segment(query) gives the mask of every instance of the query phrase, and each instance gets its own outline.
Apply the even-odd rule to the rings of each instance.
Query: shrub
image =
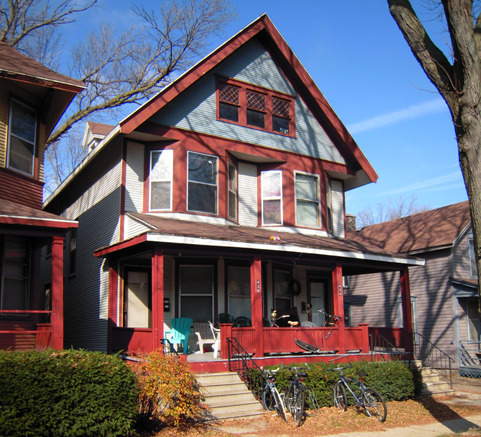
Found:
[[[152,418],[160,421],[167,425],[184,425],[188,422],[199,419],[204,411],[201,404],[202,398],[199,386],[194,376],[189,369],[187,363],[176,357],[163,355],[162,351],[158,350],[147,355],[133,368],[139,382],[140,393],[139,398],[141,420],[145,423]]]
[[[127,436],[132,434],[137,412],[137,386],[135,376],[128,366],[117,357],[95,352],[88,352],[80,350],[44,351],[11,352],[0,351],[0,384],[2,391],[0,398],[0,435],[21,436]]]
[[[352,363],[352,367],[344,370],[344,375],[357,380],[359,371],[364,372],[363,379],[367,387],[375,389],[381,393],[386,401],[397,400],[406,400],[414,397],[419,393],[420,383],[419,372],[415,369],[411,369],[401,361],[391,361],[375,362],[361,361]],[[333,406],[333,386],[340,376],[337,372],[328,370],[346,364],[340,363],[335,364],[317,363],[310,364],[304,383],[307,389],[313,391],[320,406]],[[276,386],[281,393],[286,391],[290,383],[292,372],[286,366],[276,373]],[[262,391],[265,384],[259,371],[252,370],[253,390],[257,398],[262,399]],[[297,363],[291,365],[298,367],[303,365]],[[309,397],[305,398],[309,408]],[[280,366],[269,366],[269,368],[276,368]]]

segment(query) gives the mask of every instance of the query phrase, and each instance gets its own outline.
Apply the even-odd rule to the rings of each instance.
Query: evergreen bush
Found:
[[[137,398],[138,390],[135,376],[128,366],[117,357],[97,352],[90,352],[79,350],[65,351],[0,351],[0,385],[2,392],[0,399],[0,436],[70,436],[132,436],[138,409]]]

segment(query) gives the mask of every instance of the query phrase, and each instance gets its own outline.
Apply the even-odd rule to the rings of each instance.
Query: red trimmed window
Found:
[[[270,132],[295,137],[295,121],[294,116],[295,112],[294,99],[290,96],[284,95],[259,87],[231,80],[219,80],[217,84],[217,119]]]

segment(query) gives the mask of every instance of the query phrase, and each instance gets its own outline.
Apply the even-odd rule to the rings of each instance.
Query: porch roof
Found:
[[[151,229],[140,236],[106,247],[98,249],[94,255],[99,256],[107,256],[118,251],[131,248],[141,243],[161,243],[164,247],[175,246],[185,246],[192,250],[216,250],[220,252],[234,250],[238,253],[241,251],[249,253],[269,253],[274,256],[298,258],[298,263],[313,261],[320,257],[327,258],[332,261],[340,262],[345,266],[350,266],[352,273],[363,273],[357,271],[362,263],[366,268],[369,264],[371,269],[396,270],[403,266],[424,265],[424,260],[412,257],[387,252],[373,246],[364,245],[348,239],[302,234],[298,232],[278,232],[271,229],[232,225],[225,225],[165,218],[148,214],[128,213],[130,217]],[[270,237],[274,235],[279,237],[278,241],[272,241]]]
[[[1,199],[0,204],[0,226],[5,225],[30,226],[46,228],[61,228],[65,229],[78,227],[78,222],[38,209],[30,207],[11,201],[5,199]]]

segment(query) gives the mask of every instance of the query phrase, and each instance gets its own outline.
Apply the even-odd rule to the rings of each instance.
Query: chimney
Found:
[[[356,225],[356,215],[346,214],[346,232],[354,232],[357,230]]]

